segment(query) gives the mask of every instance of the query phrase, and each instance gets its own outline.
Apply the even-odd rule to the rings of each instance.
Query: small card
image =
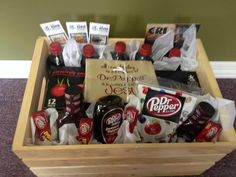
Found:
[[[91,44],[98,45],[106,45],[108,41],[110,26],[110,24],[106,24],[90,22],[89,27],[89,39]]]
[[[88,32],[87,23],[85,22],[66,22],[67,30],[68,34],[70,38],[74,38],[78,43],[88,43]]]
[[[65,32],[65,31],[62,26],[59,20],[55,21],[49,22],[48,23],[44,23],[40,24],[41,27],[44,32],[49,39],[53,42],[58,42],[63,46],[64,46],[68,38],[66,33]]]

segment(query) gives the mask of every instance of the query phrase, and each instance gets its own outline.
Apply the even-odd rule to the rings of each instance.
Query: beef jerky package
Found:
[[[46,97],[44,105],[45,108],[56,108],[57,110],[61,110],[66,107],[64,106],[66,105],[65,100],[65,89],[72,87],[76,89],[77,88],[81,90],[81,87],[83,90],[84,84],[85,73],[83,69],[75,67],[62,67],[60,68],[56,68],[52,69],[50,74],[49,77],[47,85],[47,90]]]

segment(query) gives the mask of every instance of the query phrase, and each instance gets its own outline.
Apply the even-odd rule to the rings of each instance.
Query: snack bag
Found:
[[[145,115],[140,115],[138,121],[138,131],[140,135],[141,139],[141,142],[146,143],[154,143],[158,142],[163,143],[169,143],[172,136],[172,134],[173,136],[178,125],[177,123],[166,120],[160,119],[158,118]]]
[[[143,107],[142,114],[158,118],[170,121],[177,123],[179,123],[180,119],[180,117],[183,107],[185,101],[185,97],[180,96],[178,95],[170,94],[165,92],[148,89],[147,95],[146,95]]]
[[[180,124],[184,121],[186,120],[193,110],[197,101],[197,97],[188,93],[175,90],[158,86],[154,86],[150,84],[138,83],[137,88],[138,96],[141,100],[141,104],[143,105],[145,100],[145,98],[147,94],[149,89],[157,91],[164,93],[169,94],[180,96],[186,99],[183,100],[185,100],[180,115],[178,124]]]

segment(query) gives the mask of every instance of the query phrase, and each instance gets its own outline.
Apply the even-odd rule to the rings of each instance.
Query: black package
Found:
[[[74,88],[78,87],[78,89],[84,88],[84,82],[85,74],[84,69],[76,67],[59,67],[57,68],[53,68],[50,73],[47,85],[47,89],[46,98],[44,103],[44,107],[47,108],[56,108],[57,110],[61,110],[65,108],[65,98],[64,93],[65,95],[65,89],[70,87],[74,87]]]
[[[200,87],[200,85],[196,72],[184,71],[165,71],[155,70],[155,73],[157,77],[160,77],[176,81],[187,85],[192,86]]]

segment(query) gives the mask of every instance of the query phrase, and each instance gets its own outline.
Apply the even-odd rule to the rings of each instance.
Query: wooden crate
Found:
[[[236,147],[236,136],[234,128],[230,129],[226,132],[222,132],[219,138],[219,142],[213,143],[180,143],[160,144],[156,143],[150,144],[125,144],[71,145],[49,146],[29,146],[27,143],[31,137],[30,122],[31,113],[42,108],[43,98],[45,91],[45,79],[47,78],[46,61],[48,54],[48,43],[47,39],[43,37],[39,37],[36,42],[31,68],[25,91],[13,144],[13,150],[34,173],[38,176],[84,176],[88,177],[93,176],[150,176],[187,175],[198,175],[213,166],[215,162],[219,160]],[[199,65],[197,69],[197,73],[201,85],[205,91],[209,92],[213,95],[218,97],[222,96],[211,68],[205,51],[202,42],[198,38],[197,43]],[[115,41],[118,39],[110,39]],[[123,40],[130,40],[128,39],[120,39]]]

